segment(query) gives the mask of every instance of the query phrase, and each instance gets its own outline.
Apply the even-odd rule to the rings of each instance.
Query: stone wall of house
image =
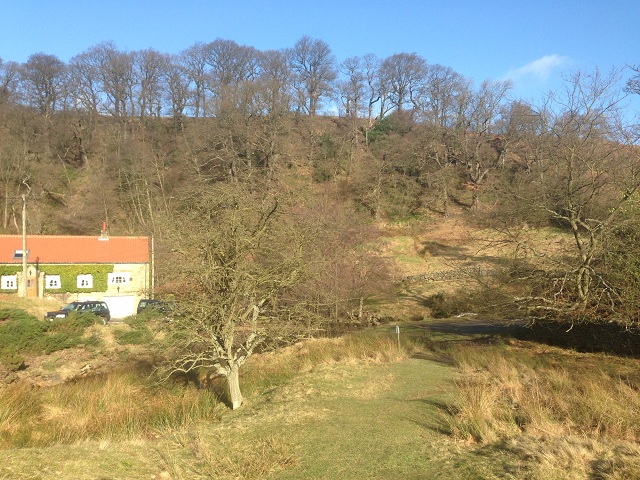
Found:
[[[147,264],[115,264],[113,274],[116,275],[119,273],[127,273],[130,277],[130,281],[124,285],[119,285],[115,284],[109,285],[105,295],[145,295],[149,288],[149,272]]]

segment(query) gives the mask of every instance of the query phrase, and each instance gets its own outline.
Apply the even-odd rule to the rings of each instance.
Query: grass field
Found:
[[[489,462],[468,460],[471,453],[443,434],[438,406],[451,395],[454,369],[432,360],[409,358],[387,359],[345,358],[325,361],[279,385],[265,386],[260,390],[250,387],[247,404],[238,412],[222,411],[219,420],[204,422],[182,429],[165,430],[139,438],[122,441],[109,440],[77,441],[71,445],[3,450],[0,478],[31,479],[63,478],[88,479],[168,478],[175,479],[200,478],[323,478],[327,479],[372,478],[480,478],[494,466]]]
[[[424,334],[421,339],[404,338],[398,349],[392,327],[341,339],[309,341],[275,354],[256,356],[247,366],[243,380],[247,403],[240,410],[230,411],[203,390],[179,398],[183,416],[172,421],[152,423],[121,432],[117,425],[128,425],[125,411],[146,412],[137,419],[152,418],[161,403],[176,403],[160,390],[150,399],[130,373],[116,373],[62,387],[67,395],[48,393],[46,407],[33,412],[33,423],[39,418],[46,420],[41,429],[57,429],[60,438],[46,446],[3,449],[0,479],[235,479],[239,478],[308,479],[591,479],[616,480],[640,478],[640,451],[638,447],[640,399],[636,388],[638,361],[572,353],[521,343],[513,345],[492,337]],[[65,437],[63,433],[80,424],[86,411],[103,430]],[[11,420],[4,393],[0,399],[0,426],[5,429]],[[65,421],[62,403],[85,401]],[[23,403],[34,397],[26,390],[21,397]],[[209,399],[197,401],[199,394]]]

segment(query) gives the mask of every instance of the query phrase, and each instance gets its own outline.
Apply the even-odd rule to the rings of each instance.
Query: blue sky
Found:
[[[113,40],[120,50],[155,49],[164,53],[177,53],[199,41],[206,43],[217,38],[228,39],[263,50],[292,47],[303,34],[326,41],[339,61],[351,56],[373,53],[382,58],[399,52],[418,53],[430,64],[438,63],[452,68],[478,85],[482,80],[511,78],[514,82],[513,95],[527,99],[539,99],[547,90],[557,88],[560,75],[579,69],[591,70],[597,67],[605,71],[628,64],[640,65],[640,0],[477,0],[384,0],[127,0],[0,0],[0,58],[24,63],[31,54],[41,52],[55,55],[66,62],[73,56],[102,41]]]

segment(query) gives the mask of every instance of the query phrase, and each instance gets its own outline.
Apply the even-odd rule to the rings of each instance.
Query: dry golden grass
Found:
[[[24,384],[14,384],[0,391],[0,434],[0,447],[4,448],[66,444],[89,440],[111,441],[133,439],[160,431],[185,426],[204,419],[215,419],[223,408],[210,392],[184,388],[157,388],[137,375],[125,372],[113,372],[106,375],[97,376],[54,387],[41,389],[28,387]]]
[[[229,442],[221,437],[217,437],[217,448],[211,449],[211,443],[203,443],[197,439],[192,445],[194,454],[201,462],[201,468],[200,473],[210,478],[226,479],[224,478],[262,479],[274,472],[296,464],[297,460],[294,450],[282,437],[270,436],[253,442],[249,445],[240,445],[233,443],[232,448],[223,448]]]
[[[307,372],[321,365],[328,365],[337,363],[362,362],[393,362],[405,359],[423,348],[419,343],[406,340],[400,349],[393,337],[387,334],[381,335],[375,332],[364,331],[337,338],[323,338],[309,339],[294,345],[272,352],[252,356],[248,362],[249,369],[259,373],[259,377],[270,378],[277,378],[282,375],[288,375]],[[250,382],[252,373],[248,373]]]
[[[461,377],[456,381],[458,392],[455,406],[445,419],[453,435],[461,439],[487,446],[505,444],[522,455],[535,459],[535,478],[640,478],[640,392],[637,382],[637,374],[630,377],[629,372],[637,371],[640,364],[637,360],[617,360],[618,368],[613,367],[609,358],[595,355],[577,355],[552,349],[546,354],[516,347],[509,348],[466,345],[451,350],[452,357],[461,370]],[[634,471],[636,476],[625,477],[622,472]]]
[[[511,449],[523,457],[531,459],[532,471],[531,477],[536,480],[558,479],[575,480],[593,479],[612,480],[631,480],[640,478],[640,449],[637,445],[625,443],[611,443],[592,439],[576,435],[564,436],[524,436],[511,442]]]
[[[282,436],[273,435],[255,439],[249,444],[244,444],[234,441],[233,437],[219,434],[215,435],[201,435],[197,432],[188,434],[182,433],[174,434],[175,444],[173,448],[161,449],[157,452],[160,456],[162,462],[159,466],[163,470],[154,478],[159,479],[184,480],[192,478],[239,479],[263,479],[276,472],[297,464],[298,460],[293,446],[288,443]],[[188,451],[188,462],[177,453]]]
[[[32,388],[20,382],[0,390],[0,448],[58,445],[88,440],[107,441],[130,440],[218,418],[225,408],[218,400],[215,389],[197,389],[192,386],[156,385],[142,372],[123,370],[86,378],[48,388]],[[360,362],[394,362],[407,358],[418,346],[408,342],[400,349],[391,336],[366,333],[358,333],[344,338],[311,340],[288,348],[277,354],[256,355],[249,362],[243,373],[243,387],[248,393],[282,386],[295,375],[338,363],[346,364]],[[381,385],[371,385],[356,393],[361,396],[371,395]],[[274,418],[287,415],[284,408],[280,415],[274,411]],[[286,392],[295,396],[296,392]]]

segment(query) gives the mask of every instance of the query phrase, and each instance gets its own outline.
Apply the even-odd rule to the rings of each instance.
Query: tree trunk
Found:
[[[228,391],[228,400],[230,404],[232,411],[238,408],[243,404],[243,399],[239,383],[239,365],[233,365],[230,370],[230,372],[227,377]]]
[[[9,191],[8,184],[5,188],[4,208],[3,215],[3,228],[6,229],[8,224],[9,214]]]
[[[446,181],[443,174],[442,176],[443,187],[442,189],[443,211],[443,215],[444,217],[448,217],[448,191]]]
[[[591,277],[588,264],[583,264],[578,270],[577,274],[576,279],[578,298],[578,304],[580,308],[586,307],[589,296],[589,290],[591,281]]]

